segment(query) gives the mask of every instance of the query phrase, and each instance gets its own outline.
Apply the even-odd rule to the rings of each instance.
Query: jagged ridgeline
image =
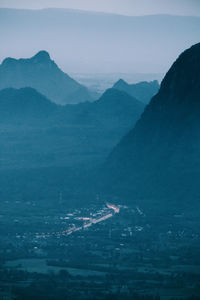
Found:
[[[125,81],[122,79],[121,79],[115,83],[113,87],[114,88],[119,90],[124,91],[130,95],[137,98],[137,99],[146,104],[148,104],[153,96],[158,92],[159,88],[159,84],[157,80],[151,81],[152,82],[147,82],[145,81],[134,84],[129,84]]]
[[[0,66],[0,89],[9,88],[11,87],[16,88],[30,87],[34,88],[44,95],[52,101],[58,104],[62,104],[76,103],[93,100],[89,90],[84,86],[80,84],[65,73],[64,73],[50,57],[48,52],[44,51],[40,51],[34,56],[28,59],[22,59],[6,58]]]
[[[158,203],[163,203],[160,199],[174,199],[178,205],[187,204],[194,200],[199,199],[200,195],[200,188],[199,184],[200,172],[200,62],[200,42],[182,53],[172,66],[163,80],[159,91],[152,99],[134,128],[121,141],[112,152],[108,158],[104,167],[107,171],[108,177],[106,182],[108,190],[122,195],[126,195],[125,199],[133,200],[141,198],[147,204],[150,198],[159,200]]]

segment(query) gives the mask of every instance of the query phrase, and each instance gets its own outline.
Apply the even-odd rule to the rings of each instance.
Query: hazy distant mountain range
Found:
[[[109,186],[116,190],[120,187],[120,193],[126,194],[127,199],[139,199],[147,204],[147,199],[153,201],[157,200],[158,203],[166,208],[165,204],[172,208],[174,205],[169,205],[169,201],[175,201],[175,207],[184,205],[186,206],[199,198],[200,192],[199,186],[200,170],[200,60],[200,42],[182,53],[170,69],[163,80],[158,94],[154,96],[134,128],[129,134],[124,137],[108,158],[107,163],[109,178],[108,182]],[[168,199],[167,203],[161,199]]]
[[[121,79],[115,83],[113,87],[114,88],[119,90],[124,91],[130,95],[137,98],[137,99],[146,104],[148,104],[152,97],[157,93],[159,89],[159,85],[158,81],[146,82],[140,82],[136,84],[129,84],[122,79]]]
[[[107,89],[111,88],[120,78],[129,84],[135,84],[141,82],[147,82],[156,81],[161,82],[165,74],[151,73],[134,73],[134,69],[133,72],[127,73],[86,73],[77,73],[71,72],[69,75],[80,83],[89,88],[90,91],[94,91],[95,93],[95,97],[97,97],[99,93],[100,95]]]
[[[29,57],[41,49],[46,49],[62,69],[67,72],[82,72],[87,73],[91,72],[106,73],[120,72],[129,73],[139,72],[144,73],[162,73],[166,71],[179,53],[191,45],[197,43],[199,39],[200,18],[196,17],[161,15],[133,17],[99,13],[85,12],[76,10],[58,9],[30,10],[0,9],[0,27],[1,59],[8,56],[13,57]]]
[[[51,60],[49,54],[45,51],[39,51],[36,55],[29,59],[23,59],[5,58],[0,67],[0,89],[12,87],[14,88],[31,87],[36,89],[47,97],[52,101],[58,104],[77,103],[92,100],[89,90],[85,87],[77,82],[59,69],[55,62]]]
[[[94,100],[101,95],[91,91],[90,91],[84,86],[80,84],[65,73],[57,66],[55,62],[51,60],[49,53],[45,51],[41,51],[29,59],[22,59],[5,58],[0,66],[0,89],[11,88],[17,88],[31,87],[37,90],[44,95],[50,100],[58,104],[74,104]],[[146,104],[149,102],[153,95],[155,95],[159,88],[159,84],[156,80],[151,82],[142,82],[135,84],[128,84],[122,78],[114,84],[113,88],[124,92]]]
[[[95,164],[103,160],[120,139],[135,123],[143,111],[145,105],[124,92],[113,89],[107,90],[98,101],[91,102],[87,102],[74,105],[59,106],[49,100],[44,96],[32,88],[27,88],[17,89],[9,88],[0,91],[0,121],[1,129],[0,134],[1,144],[0,159],[2,168],[42,167],[47,166],[63,166],[92,163],[91,162]]]

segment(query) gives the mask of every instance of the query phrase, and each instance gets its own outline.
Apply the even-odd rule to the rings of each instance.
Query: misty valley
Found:
[[[38,45],[29,58],[3,57],[0,67],[0,300],[138,300],[200,300],[200,186],[200,68],[199,17],[175,17],[164,15],[136,17],[58,9],[34,10],[0,9],[0,24],[9,32],[11,26],[15,34],[21,33],[21,47],[26,46],[27,33],[33,33],[31,43],[37,41],[35,34],[39,35]],[[58,47],[67,32],[70,48],[72,44],[76,45],[77,65],[82,56],[91,50],[91,44],[99,47],[95,61],[99,59],[105,72],[65,72],[58,62],[52,58],[59,56],[48,40],[52,53],[43,47],[51,34]],[[144,55],[142,62],[138,59],[134,66],[146,64],[147,72],[129,70],[130,49],[123,53],[124,71],[107,72],[107,68],[121,59],[120,49],[112,50],[119,44],[128,45],[134,50],[134,40],[137,56],[149,42],[149,55],[152,61]],[[166,73],[149,71],[148,66],[169,62],[170,55],[174,60]],[[113,34],[107,55],[109,59],[113,50],[113,59],[103,63],[100,42],[106,45]],[[176,20],[178,25],[171,36],[168,32]],[[170,41],[171,47],[164,45],[164,39],[159,30],[165,32],[166,42]],[[20,47],[16,44],[16,57],[19,57]],[[92,62],[96,66],[92,57],[87,69],[92,68]],[[156,57],[154,52],[159,50],[163,55]],[[95,27],[99,36],[95,44]],[[176,45],[179,53],[177,58],[174,51]],[[148,38],[148,23],[152,39]],[[40,37],[39,31],[41,23],[43,30]],[[9,42],[4,35],[2,39],[5,43]],[[46,39],[43,45],[42,38],[45,33]],[[52,28],[51,19],[56,23]],[[189,45],[185,42],[187,36]]]

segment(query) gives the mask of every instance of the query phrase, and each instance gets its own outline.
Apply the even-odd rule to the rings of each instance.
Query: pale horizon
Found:
[[[52,0],[29,1],[21,0],[0,0],[0,29],[1,43],[0,62],[7,57],[20,58],[27,58],[35,55],[38,51],[43,50],[47,51],[55,62],[67,73],[152,73],[165,73],[173,62],[184,49],[188,48],[199,41],[199,32],[200,16],[193,16],[200,13],[200,2],[193,0],[122,0],[100,0],[60,0],[56,1]]]
[[[61,0],[39,0],[32,1],[18,0],[20,1],[12,0],[0,0],[0,8],[27,9],[37,10],[44,9],[52,8],[63,9],[73,9],[78,10],[112,14],[116,14],[130,16],[141,16],[163,14],[171,15],[190,16],[200,16],[200,0],[122,0],[108,0],[110,1],[102,0]]]

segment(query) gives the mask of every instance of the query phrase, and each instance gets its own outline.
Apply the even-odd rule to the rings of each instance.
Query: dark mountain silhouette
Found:
[[[114,88],[119,90],[124,91],[133,97],[134,97],[146,104],[148,104],[152,97],[158,92],[159,88],[159,84],[157,80],[149,82],[141,82],[134,84],[129,84],[125,81],[122,79],[121,79],[115,83],[113,87]]]
[[[128,135],[126,135],[110,155],[106,163],[109,176],[112,180],[107,181],[109,188],[111,187],[121,193],[126,194],[127,198],[137,201],[142,199],[152,207],[152,203],[149,199],[158,200],[159,205],[165,205],[163,199],[174,200],[176,204],[175,207],[183,205],[187,205],[194,200],[199,199],[200,193],[199,183],[200,169],[200,64],[200,42],[182,53],[170,69],[163,80],[158,94],[154,96],[134,128]],[[169,209],[173,207],[168,203]]]
[[[65,166],[77,164],[95,164],[103,161],[122,136],[128,132],[139,118],[144,108],[144,105],[124,92],[112,89],[105,92],[100,99],[94,102],[87,102],[71,105],[61,106],[51,102],[44,96],[32,88],[27,88],[17,89],[9,88],[0,91],[0,121],[1,129],[0,133],[1,145],[0,157],[1,163],[1,168],[37,167],[52,166]]]
[[[59,68],[46,51],[41,51],[31,58],[27,59],[20,59],[6,58],[0,66],[0,89],[9,88],[15,88],[30,87],[34,88],[44,95],[52,101],[58,104],[76,103],[86,101],[92,100],[90,93],[87,88],[77,82],[70,77]]]

